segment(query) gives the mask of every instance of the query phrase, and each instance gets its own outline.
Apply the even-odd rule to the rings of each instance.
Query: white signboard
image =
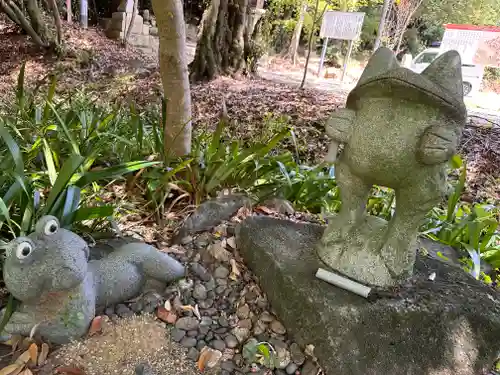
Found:
[[[324,15],[320,32],[320,37],[323,38],[327,37],[328,38],[344,40],[356,40],[360,35],[364,19],[365,13],[359,12],[347,12],[327,11]]]
[[[500,27],[490,26],[454,25],[445,25],[446,29],[440,47],[442,53],[451,50],[456,50],[461,54],[462,63],[467,64],[473,64],[497,67],[500,67]]]

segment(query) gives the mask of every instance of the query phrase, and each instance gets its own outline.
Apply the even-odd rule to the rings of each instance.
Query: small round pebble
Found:
[[[131,310],[135,313],[139,313],[143,311],[144,305],[143,301],[141,300],[135,302],[130,305]]]
[[[176,342],[180,342],[185,336],[186,335],[186,331],[173,327],[171,331],[171,336],[172,340]]]
[[[224,341],[227,347],[232,349],[233,348],[237,347],[239,343],[237,338],[234,335],[230,334],[226,336]]]
[[[293,375],[298,370],[298,366],[294,363],[292,362],[288,364],[285,370],[288,375]]]
[[[178,319],[175,325],[176,328],[181,329],[186,331],[199,329],[198,328],[199,326],[199,322],[197,318],[193,317],[183,317],[179,319]]]
[[[197,348],[193,347],[192,347],[188,350],[187,354],[187,358],[188,358],[194,361],[197,361],[199,357],[200,353],[200,352]]]
[[[220,340],[213,340],[210,344],[213,348],[222,352],[225,349],[226,345],[224,341]]]
[[[194,262],[190,264],[190,268],[193,274],[195,275],[201,280],[205,282],[209,281],[212,278],[210,274],[205,267],[204,267],[198,263]]]
[[[201,300],[205,300],[207,297],[207,291],[204,285],[202,284],[196,284],[193,291],[193,298],[199,301]]]
[[[199,304],[199,305],[201,309],[208,309],[212,307],[214,303],[214,300],[210,298],[199,301],[201,302]]]
[[[104,314],[108,316],[111,316],[115,314],[115,311],[114,306],[111,306],[106,308]]]
[[[187,336],[191,337],[195,337],[198,336],[198,331],[196,330],[192,330],[187,332]]]
[[[120,304],[116,306],[116,314],[122,318],[130,317],[134,315],[133,311],[129,309],[126,305],[122,304]]]
[[[250,309],[248,305],[249,304],[244,304],[237,309],[237,313],[236,313],[239,319],[243,320],[248,318],[250,313]]]
[[[236,366],[234,362],[230,360],[226,360],[222,362],[220,366],[222,370],[224,370],[230,372],[234,371],[234,370]]]
[[[293,342],[290,346],[290,350],[291,356],[292,361],[299,366],[301,366],[305,361],[305,356],[300,347],[297,343]]]
[[[180,345],[187,348],[195,347],[197,343],[197,342],[196,338],[192,337],[185,336],[180,342]]]
[[[270,325],[271,330],[276,333],[280,335],[284,335],[286,333],[286,329],[281,322],[277,321],[278,320],[273,320]]]
[[[209,326],[213,323],[213,319],[210,317],[204,316],[203,318],[202,316],[200,323],[200,327],[205,326]]]
[[[207,346],[207,343],[203,340],[199,340],[196,345],[196,348],[201,352],[202,349]]]
[[[204,284],[206,288],[207,291],[212,291],[216,288],[216,284],[214,278],[212,277],[210,277]]]
[[[222,327],[229,327],[229,323],[228,319],[224,317],[220,317],[218,321],[219,325]]]
[[[217,279],[224,279],[228,277],[230,273],[230,272],[227,268],[223,266],[220,266],[216,268],[213,274],[213,276]]]
[[[273,316],[268,311],[264,311],[260,316],[260,320],[265,323],[270,323],[275,320]]]

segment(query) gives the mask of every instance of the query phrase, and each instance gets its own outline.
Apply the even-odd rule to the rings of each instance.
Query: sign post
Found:
[[[450,50],[457,50],[461,56],[462,64],[471,64],[495,67],[500,68],[500,27],[494,26],[483,26],[465,25],[447,24],[445,27],[445,32],[440,47],[440,54]]]
[[[318,77],[320,77],[324,62],[325,54],[326,56],[327,47],[329,39],[327,36],[324,40],[320,60],[318,71]]]
[[[319,67],[318,72],[320,75],[324,61],[324,53],[326,53],[326,46],[329,38],[349,41],[349,48],[344,60],[343,71],[341,81],[344,80],[353,46],[353,41],[357,39],[360,35],[364,19],[365,13],[361,12],[347,12],[328,11],[324,15],[320,31],[320,37],[326,38],[326,42],[324,44]]]

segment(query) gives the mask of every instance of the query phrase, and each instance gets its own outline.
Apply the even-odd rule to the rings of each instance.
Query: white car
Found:
[[[471,64],[462,64],[462,70],[463,86],[464,96],[471,96],[480,91],[481,84],[483,79],[484,71],[484,66]],[[441,54],[440,48],[427,48],[413,59],[411,63],[410,69],[420,74],[437,56]]]

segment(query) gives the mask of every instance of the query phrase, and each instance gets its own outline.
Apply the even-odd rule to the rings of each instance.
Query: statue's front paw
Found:
[[[402,281],[411,276],[413,268],[416,252],[412,245],[412,242],[405,238],[390,237],[381,249],[381,256],[384,261],[387,268],[395,280]]]
[[[10,334],[18,334],[24,336],[29,336],[31,331],[35,325],[40,322],[34,321],[33,317],[29,314],[21,312],[14,312],[11,316],[9,320],[4,329],[4,331]]]
[[[456,128],[453,128],[441,126],[430,126],[425,132],[420,141],[417,156],[420,162],[427,165],[434,165],[443,163],[450,159],[456,151],[458,142],[458,132]]]

